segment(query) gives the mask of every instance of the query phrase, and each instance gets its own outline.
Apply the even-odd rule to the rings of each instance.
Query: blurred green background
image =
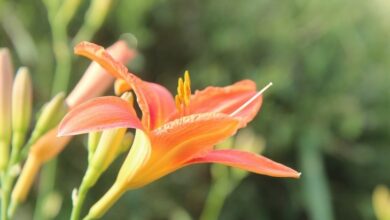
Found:
[[[239,1],[219,0],[114,0],[111,4],[108,14],[92,39],[96,43],[107,46],[114,42],[124,33],[132,33],[138,40],[139,57],[128,67],[145,79],[164,84],[174,92],[177,80],[187,69],[191,72],[194,88],[200,89],[210,85],[224,86],[245,78],[252,79],[261,87],[272,81],[275,85],[266,92],[265,99],[261,112],[249,126],[267,143],[263,155],[302,171],[302,178],[298,180],[280,179],[250,174],[225,201],[220,218],[224,220],[247,219],[325,220],[338,219],[375,219],[370,199],[374,188],[378,184],[390,185],[390,2],[386,0],[331,0],[327,1],[315,0],[243,0]],[[55,64],[52,44],[53,40],[47,11],[42,1],[7,1],[1,0],[0,47],[9,47],[12,51],[15,66],[26,65],[31,68],[34,85],[34,101],[36,110],[51,97]],[[198,219],[203,208],[211,180],[209,165],[197,165],[180,170],[144,188],[127,193],[104,219]],[[59,156],[55,187],[56,193],[45,210],[54,212],[56,202],[62,200],[62,206],[56,219],[68,219],[71,207],[70,195],[73,188],[78,187],[87,164],[85,136],[78,138]],[[120,158],[88,196],[87,207],[99,198],[113,181],[122,158]],[[89,2],[82,0],[67,28],[66,36],[73,37],[83,21]],[[72,65],[69,88],[73,88],[88,64],[88,60],[71,55]],[[18,219],[31,219],[36,200],[37,183],[27,203],[20,209]]]

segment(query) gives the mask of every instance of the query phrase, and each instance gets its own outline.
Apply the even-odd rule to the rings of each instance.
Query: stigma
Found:
[[[271,82],[269,83],[262,89],[253,96],[237,109],[235,111],[230,114],[230,116],[234,117],[235,116],[243,110],[259,97],[270,87],[274,84]]]

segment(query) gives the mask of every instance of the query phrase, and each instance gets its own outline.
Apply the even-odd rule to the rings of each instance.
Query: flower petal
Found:
[[[175,160],[182,160],[182,159],[204,150],[204,146],[213,146],[225,139],[235,134],[238,128],[238,121],[235,119],[224,114],[218,113],[201,113],[203,114],[198,114],[186,116],[167,123],[158,129],[154,130],[151,136],[152,145],[154,146],[154,150],[159,151],[163,151],[165,155],[170,154],[175,154]]]
[[[75,54],[84,56],[98,63],[106,70],[115,77],[118,78],[125,78],[127,74],[128,76],[128,71],[127,67],[122,64],[122,63],[115,61],[109,53],[102,47],[96,44],[84,41],[75,46],[74,51]]]
[[[161,127],[149,134],[153,149],[152,154],[147,164],[134,178],[131,186],[133,187],[147,184],[148,183],[179,168],[187,161],[202,152],[211,150],[218,143],[231,136],[237,131],[239,122],[235,119],[224,114],[218,113],[204,113],[202,114],[192,115],[183,117],[170,122]]]
[[[159,127],[163,123],[167,121],[169,115],[175,112],[176,108],[172,96],[166,88],[157,84],[143,81],[133,74],[128,72],[127,68],[122,64],[114,60],[104,49],[104,48],[95,44],[87,42],[83,42],[76,46],[74,50],[76,54],[85,56],[95,61],[105,68],[110,73],[114,76],[127,82],[137,95],[137,101],[143,114],[142,120],[145,127],[152,129]]]
[[[66,103],[67,103],[69,107],[73,107],[91,98],[97,97],[105,92],[112,84],[114,77],[110,74],[100,65],[96,62],[92,62],[87,69],[84,74],[75,87],[66,99]],[[121,63],[125,63],[135,57],[136,53],[133,49],[130,49],[125,41],[119,40],[111,46],[106,50],[117,62]],[[84,44],[84,48],[88,48],[87,43],[79,44],[79,47]]]
[[[170,115],[176,111],[176,107],[172,96],[170,92],[164,87],[158,84],[157,84],[144,81],[133,75],[128,77],[132,83],[132,87],[137,97],[137,102],[142,112],[142,121],[144,126],[152,130],[159,127],[167,121]]]
[[[232,85],[224,87],[208,87],[201,91],[196,91],[194,95],[191,98],[189,109],[192,114],[196,113],[211,112],[218,112],[228,114],[232,113],[243,105],[252,97],[256,94],[256,85],[253,81],[249,80],[244,80],[236,83]],[[259,110],[263,101],[261,96],[258,98],[235,115],[233,116],[240,120],[240,127],[244,127],[247,123],[253,119]]]
[[[60,136],[73,135],[112,128],[122,127],[123,128],[136,128],[143,129],[142,125],[132,105],[117,97],[101,97],[99,98],[93,99],[79,105],[74,108],[65,116],[60,125],[58,135]]]
[[[273,161],[263,156],[248,152],[236,150],[228,149],[226,150],[213,150],[203,155],[198,156],[193,158],[186,163],[187,165],[191,164],[204,163],[218,163],[242,169],[259,174],[261,174],[276,177],[286,177],[299,178],[300,173],[290,168],[279,163]]]

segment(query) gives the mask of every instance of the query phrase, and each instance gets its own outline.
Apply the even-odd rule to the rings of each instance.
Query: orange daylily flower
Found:
[[[118,175],[117,180],[105,196],[96,204],[91,209],[88,217],[93,218],[101,216],[126,190],[143,186],[159,178],[187,165],[202,163],[219,163],[261,174],[277,177],[287,177],[298,178],[301,174],[290,168],[259,155],[248,152],[230,149],[222,150],[214,150],[212,147],[231,136],[253,119],[261,107],[263,90],[257,93],[255,83],[247,79],[225,87],[209,87],[192,95],[191,92],[189,74],[185,73],[184,79],[179,78],[178,95],[174,98],[167,89],[160,85],[142,80],[128,71],[126,67],[112,58],[102,47],[88,42],[84,42],[75,47],[75,53],[90,58],[98,63],[114,76],[126,82],[136,95],[138,104],[142,113],[141,121],[138,117],[133,107],[118,97],[101,97],[86,102],[72,109],[64,118],[59,127],[59,136],[73,135],[117,127],[136,128],[136,133],[134,143]]]
[[[174,99],[168,90],[162,86],[154,83],[144,81],[128,71],[126,67],[112,58],[102,47],[88,42],[84,42],[75,47],[76,54],[83,55],[97,62],[114,76],[127,82],[133,90],[137,97],[137,102],[142,112],[142,120],[139,119],[133,107],[118,97],[101,97],[86,102],[71,110],[64,118],[60,125],[59,135],[72,135],[111,128],[120,127],[136,128],[145,133],[151,145],[150,156],[128,184],[129,187],[139,187],[182,167],[195,163],[208,163],[215,162],[237,167],[257,173],[278,177],[299,177],[299,173],[285,166],[255,154],[236,150],[214,150],[213,146],[225,139],[235,134],[238,129],[243,127],[255,117],[262,104],[262,95],[257,92],[255,83],[247,79],[226,87],[210,87],[191,95],[189,76],[186,72],[184,79],[179,78],[178,95]]]
[[[12,199],[17,203],[23,202],[26,198],[33,182],[41,166],[48,161],[56,157],[64,149],[71,139],[71,137],[57,137],[58,125],[56,127],[50,130],[39,139],[31,147],[27,159],[20,176],[12,193]],[[70,93],[65,100],[67,107],[71,109],[77,105],[89,99],[100,95],[105,92],[110,85],[112,85],[113,79],[112,75],[108,74],[106,70],[102,68],[99,64],[92,62],[80,80],[75,87]],[[108,52],[120,62],[125,63],[136,56],[136,51],[128,47],[127,43],[120,39],[108,48]]]

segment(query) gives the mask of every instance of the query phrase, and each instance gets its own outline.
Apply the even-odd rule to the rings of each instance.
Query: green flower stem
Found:
[[[36,206],[34,214],[34,219],[44,220],[49,218],[48,217],[45,213],[44,206],[51,192],[53,191],[55,183],[56,175],[57,163],[57,159],[53,159],[44,166],[40,177],[40,181],[38,194]]]
[[[17,166],[19,156],[24,142],[25,136],[24,134],[18,133],[14,133],[12,137],[12,150],[10,160],[7,167],[6,171],[2,174],[2,209],[1,213],[2,217],[1,220],[12,218],[12,213],[9,213],[8,210],[10,195],[13,184],[17,175],[17,174],[13,173],[13,169],[16,164]]]
[[[54,54],[56,62],[56,67],[54,77],[54,81],[52,93],[54,95],[62,91],[66,91],[69,83],[70,72],[71,68],[71,51],[69,46],[69,42],[67,32],[67,27],[69,23],[75,14],[82,0],[67,0],[60,2],[61,5],[52,3],[49,1],[44,1],[46,7],[48,12],[49,22],[50,23],[53,41],[53,46]]]
[[[126,187],[123,186],[118,184],[119,183],[114,183],[112,187],[109,190],[98,202],[93,205],[88,214],[83,220],[92,220],[101,218],[112,206],[126,191]]]
[[[223,207],[224,203],[226,199],[233,190],[234,189],[236,184],[227,180],[220,179],[216,179],[212,184],[205,203],[205,207],[200,217],[200,220],[217,220]]]
[[[306,202],[310,219],[317,220],[334,220],[332,205],[331,204],[331,197],[327,179],[324,167],[321,148],[318,140],[320,140],[320,134],[314,133],[312,130],[312,132],[304,136],[301,141],[299,149],[299,154],[301,165],[301,170],[305,175],[302,176],[303,188],[306,199]]]
[[[61,22],[55,22],[51,22],[52,29],[53,43],[54,54],[56,62],[56,68],[55,70],[52,94],[54,95],[59,92],[66,91],[69,83],[70,72],[71,68],[71,52],[68,43],[67,35],[66,30],[66,25]]]
[[[223,207],[224,203],[226,199],[237,186],[241,183],[242,179],[247,176],[247,172],[244,171],[240,173],[236,173],[231,168],[219,165],[213,164],[215,165],[211,165],[212,179],[212,183],[210,187],[210,190],[207,197],[204,208],[199,219],[202,220],[217,220]]]
[[[92,0],[88,9],[85,15],[83,24],[72,41],[73,46],[74,45],[82,41],[88,41],[92,38],[103,23],[107,15],[109,10],[112,3],[112,0]]]
[[[87,182],[83,180],[80,186],[77,194],[77,198],[75,199],[71,215],[71,220],[76,220],[80,219],[80,217],[83,205],[84,204],[87,193],[88,192],[90,188],[86,183]]]
[[[0,141],[0,172],[5,172],[6,168],[9,158],[9,145],[7,141],[1,140]]]
[[[89,164],[87,170],[80,186],[77,194],[76,197],[73,202],[73,207],[70,220],[79,220],[84,202],[87,194],[90,188],[95,185],[96,181],[98,180],[102,173],[102,170],[98,170],[93,167]]]
[[[18,159],[20,155],[21,151],[22,148],[25,141],[25,133],[15,132],[14,131],[12,138],[12,143],[11,158],[9,163],[11,167],[12,166],[18,163]]]
[[[67,27],[70,21],[73,17],[80,4],[81,0],[72,0],[60,1],[48,0],[44,2],[48,12],[49,23],[50,23],[53,41],[53,47],[56,64],[52,93],[54,95],[61,91],[66,91],[69,83],[70,72],[71,68],[71,53],[67,33]],[[53,189],[55,180],[57,164],[57,160],[55,158],[44,167],[41,177],[42,179],[38,196],[38,200],[35,211],[34,217],[41,220],[45,218],[43,212],[44,214],[43,206],[48,196]]]
[[[8,209],[9,201],[10,187],[8,183],[6,175],[3,173],[1,176],[2,181],[1,198],[1,220],[8,220],[7,209]]]

